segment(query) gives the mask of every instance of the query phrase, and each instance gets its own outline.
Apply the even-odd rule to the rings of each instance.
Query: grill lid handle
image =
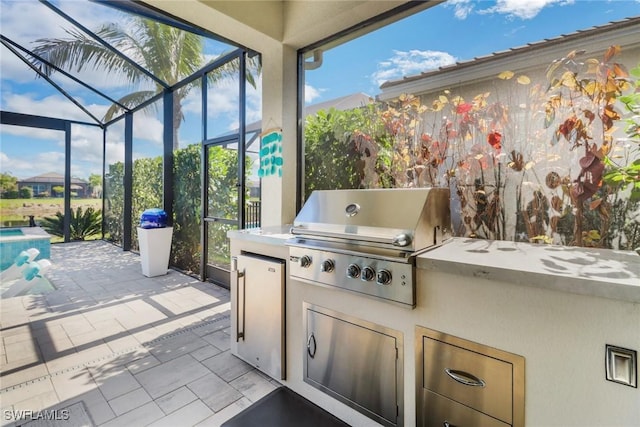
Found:
[[[405,247],[410,245],[412,241],[411,236],[405,233],[401,233],[394,237],[392,243],[395,246]]]

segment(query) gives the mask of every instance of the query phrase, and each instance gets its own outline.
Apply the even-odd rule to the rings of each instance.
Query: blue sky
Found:
[[[454,0],[434,7],[333,49],[325,52],[323,66],[316,71],[307,72],[307,102],[319,102],[356,92],[363,92],[373,96],[379,93],[379,85],[386,80],[393,80],[457,61],[470,59],[532,42],[538,41],[628,17],[640,15],[640,1],[632,0],[510,0],[486,1]]]
[[[376,95],[383,80],[396,79],[463,60],[518,46],[640,14],[640,0],[605,1],[567,0],[509,0],[487,1],[453,0],[430,9],[325,52],[323,66],[314,71],[307,72],[305,98],[308,103],[315,103],[358,92]],[[88,117],[42,80],[35,80],[31,71],[3,47],[0,53],[1,69],[1,105],[3,110],[91,121]],[[0,172],[9,172],[21,178],[51,171],[62,172],[63,159],[63,136],[58,132],[3,126],[0,135]],[[63,35],[61,21],[35,0],[0,1],[2,34],[27,46],[38,37],[58,37]],[[84,126],[74,130],[72,174],[85,178],[91,173],[101,173],[100,148],[96,149],[96,140],[102,141],[95,129]],[[161,122],[153,115],[141,116],[135,126],[145,132],[137,132],[133,156],[160,155]],[[93,30],[101,23],[119,19],[116,12],[108,7],[96,14],[96,4],[77,0],[62,2],[66,12]],[[235,126],[235,91],[232,84],[222,84],[210,101],[209,110],[214,112],[216,122],[223,123],[230,129]],[[181,145],[198,141],[200,126],[193,114],[200,106],[199,97],[193,92],[184,105],[186,121],[181,128]],[[116,96],[127,89],[118,79],[106,78],[102,73],[88,72],[82,76],[100,88]],[[73,91],[96,116],[101,117],[109,106],[107,102],[92,95],[85,89]],[[114,129],[108,137],[107,158],[113,161],[122,159],[122,135]],[[260,85],[256,90],[249,90],[247,121],[260,119]],[[209,57],[215,57],[229,47],[211,42],[204,53]],[[29,25],[24,24],[24,16],[29,16]]]

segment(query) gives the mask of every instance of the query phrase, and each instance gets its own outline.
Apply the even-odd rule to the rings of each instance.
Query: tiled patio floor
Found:
[[[229,349],[230,304],[228,291],[171,270],[168,275],[150,278],[141,275],[140,257],[105,242],[98,241],[53,245],[51,259],[53,265],[46,275],[57,289],[47,294],[3,299],[0,303],[0,322],[2,342],[0,358],[0,404],[2,411],[1,425],[57,425],[37,418],[58,417],[59,425],[140,426],[217,426],[277,387],[277,383],[230,354]]]

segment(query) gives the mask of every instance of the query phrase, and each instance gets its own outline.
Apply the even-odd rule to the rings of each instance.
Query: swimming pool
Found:
[[[51,236],[40,227],[24,227],[22,228],[0,228],[0,270],[3,270],[12,265],[15,259],[22,251],[31,248],[39,249],[40,253],[36,260],[41,259],[50,259],[50,242]]]
[[[0,237],[9,237],[18,236],[22,236],[25,234],[19,229],[15,229],[11,228],[9,229],[0,229]]]

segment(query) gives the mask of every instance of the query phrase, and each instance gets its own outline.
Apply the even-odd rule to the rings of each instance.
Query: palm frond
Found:
[[[35,41],[36,45],[32,50],[36,54],[59,68],[72,72],[80,72],[84,70],[101,70],[116,76],[120,75],[126,79],[129,83],[134,84],[148,78],[143,74],[132,64],[122,57],[93,39],[76,30],[65,30],[70,38],[39,39]],[[110,24],[101,28],[97,33],[100,37],[117,45],[122,36],[122,32],[114,25]],[[31,63],[40,69],[43,74],[51,76],[55,70],[36,58],[32,58]]]
[[[71,240],[85,240],[87,237],[101,233],[102,227],[102,216],[100,210],[96,210],[90,207],[83,212],[82,207],[78,207],[75,211],[71,209],[70,234]],[[61,212],[57,212],[54,217],[46,217],[41,220],[40,225],[49,233],[60,237],[64,237],[64,216]]]
[[[78,29],[66,29],[67,38],[37,39],[33,52],[57,67],[69,72],[76,71],[95,70],[109,74],[110,79],[121,79],[136,87],[132,88],[133,92],[117,100],[127,108],[134,108],[154,95],[161,89],[160,84],[138,69],[139,65],[158,79],[171,87],[201,69],[205,65],[203,37],[146,18],[134,17],[125,24],[111,23],[102,26],[94,33],[116,50],[110,49]],[[209,83],[215,83],[227,78],[238,78],[239,62],[234,60],[208,74]],[[191,84],[178,89],[174,92],[175,98],[174,113],[179,120],[177,127],[184,117],[182,111],[182,102],[192,88],[201,86],[201,80],[198,79]],[[256,55],[247,60],[247,81],[256,88],[256,79],[261,71],[260,56]],[[54,68],[32,57],[31,62],[48,76],[56,72]],[[105,114],[104,120],[108,121],[122,113],[122,108],[117,105],[111,105]],[[141,84],[145,84],[145,89],[140,91]],[[148,87],[157,87],[155,92]]]
[[[72,232],[71,238],[74,240],[83,240],[89,236],[100,233],[101,229],[101,216],[100,211],[96,211],[90,207],[83,213],[82,208],[78,207],[74,216],[72,214]]]
[[[129,108],[133,108],[138,105],[139,105],[154,96],[156,92],[146,90],[148,91],[139,91],[128,94],[118,99],[119,103]],[[120,114],[123,113],[123,109],[117,104],[112,104],[106,112],[104,116],[103,120],[109,121]],[[151,104],[157,107],[157,103]]]
[[[141,19],[137,21],[138,26],[133,37],[141,42],[145,48],[142,52],[149,69],[157,76],[170,85],[173,85],[200,69],[205,61],[202,54],[204,43],[202,37],[147,19]]]
[[[40,222],[40,226],[46,231],[51,234],[60,237],[64,236],[64,217],[61,212],[57,212],[54,217],[44,217]]]

